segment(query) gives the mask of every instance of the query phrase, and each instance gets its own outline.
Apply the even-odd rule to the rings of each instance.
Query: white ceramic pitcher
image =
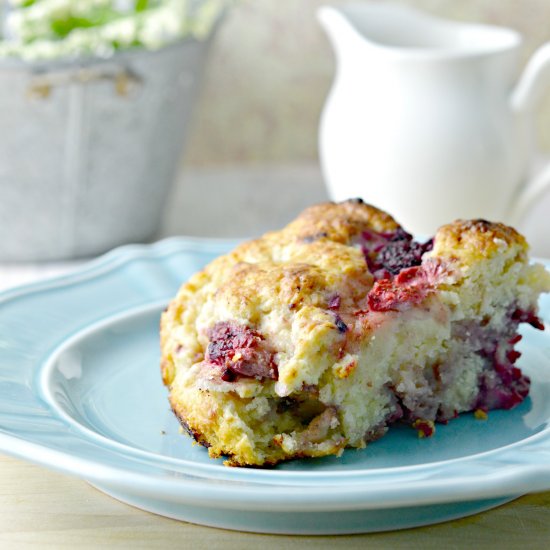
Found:
[[[542,166],[533,146],[533,117],[540,98],[550,83],[550,43],[543,46],[534,55],[517,84],[515,80],[522,37],[513,30],[484,25],[460,24],[424,14],[402,5],[359,3],[338,8],[322,6],[317,15],[333,43],[337,60],[337,73],[322,115],[320,131],[320,154],[323,171],[332,199],[339,200],[357,196],[390,212],[410,230],[420,233],[432,233],[439,225],[457,218],[483,218],[517,224],[550,184],[550,165]]]

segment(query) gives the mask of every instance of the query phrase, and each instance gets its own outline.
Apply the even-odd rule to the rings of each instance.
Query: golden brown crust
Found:
[[[221,268],[220,263],[225,265],[241,262],[256,263],[267,261],[281,262],[300,261],[300,255],[311,256],[311,250],[307,245],[314,246],[316,242],[323,245],[316,247],[315,253],[323,255],[332,255],[336,249],[335,244],[341,244],[347,246],[360,237],[362,232],[369,230],[377,232],[393,232],[401,226],[388,214],[358,199],[353,199],[339,203],[328,202],[312,206],[303,211],[296,219],[281,230],[267,233],[260,238],[242,244],[218,262],[214,262],[215,270]],[[343,253],[349,255],[349,251]]]
[[[388,232],[396,230],[399,225],[390,215],[376,208],[357,199],[353,199],[340,203],[323,203],[308,208],[293,222],[282,231],[298,239],[312,240],[322,238],[336,242],[347,244],[356,236],[368,228],[378,232]]]
[[[441,227],[435,235],[432,256],[456,259],[464,266],[470,265],[483,259],[489,258],[507,249],[513,250],[516,254],[524,256],[527,252],[528,246],[523,236],[514,229],[501,223],[491,222],[480,219],[474,220],[459,220]]]
[[[174,356],[178,351],[175,347],[176,340],[170,336],[175,325],[184,324],[194,340],[199,343],[194,350],[186,350],[198,360],[203,353],[204,335],[197,330],[196,319],[188,324],[181,316],[196,318],[204,301],[210,300],[213,308],[212,316],[223,315],[222,310],[231,310],[232,316],[252,325],[258,324],[258,317],[283,304],[291,315],[298,313],[302,307],[325,305],[332,295],[338,294],[343,304],[360,310],[359,304],[373,284],[373,278],[367,267],[360,247],[350,246],[366,229],[382,232],[396,230],[399,226],[392,217],[376,208],[357,200],[351,200],[339,204],[325,203],[308,208],[296,220],[280,231],[269,233],[258,239],[241,244],[228,254],[218,258],[184,284],[163,315],[161,324],[162,374],[166,385],[170,385],[176,373]]]

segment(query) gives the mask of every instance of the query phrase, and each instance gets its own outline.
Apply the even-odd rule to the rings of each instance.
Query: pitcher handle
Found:
[[[537,200],[540,200],[550,188],[550,160],[546,160],[546,165],[520,189],[519,193],[515,198],[513,203],[510,207],[508,218],[511,225],[519,225],[523,220],[535,204]]]
[[[512,94],[511,99],[512,108],[517,114],[521,122],[527,126],[532,145],[536,143],[536,134],[534,126],[534,113],[539,105],[541,100],[550,88],[550,41],[540,47],[531,58]],[[550,188],[550,159],[547,158],[539,162],[537,167],[527,183],[521,187],[509,209],[508,218],[513,225],[519,224],[533,206]],[[539,153],[538,158],[543,159],[543,155]]]

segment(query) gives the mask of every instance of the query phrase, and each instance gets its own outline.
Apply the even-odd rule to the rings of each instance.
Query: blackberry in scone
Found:
[[[526,240],[511,227],[482,220],[456,221],[439,229],[431,241],[418,243],[389,215],[356,199],[339,204],[329,203],[311,207],[281,231],[269,233],[217,259],[183,285],[161,320],[162,373],[172,408],[186,430],[215,457],[227,456],[226,464],[234,466],[266,466],[290,459],[340,454],[346,447],[360,448],[383,435],[394,421],[408,422],[424,435],[431,435],[436,422],[446,422],[463,412],[515,407],[528,395],[530,381],[516,365],[520,323],[544,329],[536,311],[539,294],[550,290],[550,275],[542,265],[528,263]]]

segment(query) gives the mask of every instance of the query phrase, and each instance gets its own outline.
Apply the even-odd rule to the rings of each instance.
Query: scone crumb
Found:
[[[417,430],[418,436],[420,438],[427,438],[432,436],[435,432],[435,425],[433,421],[429,420],[421,419],[417,419],[412,423],[413,428]]]
[[[357,357],[349,354],[346,354],[342,360],[335,364],[333,368],[337,377],[341,379],[345,379],[354,371],[357,366]]]
[[[486,411],[482,409],[476,409],[474,413],[474,417],[478,420],[482,420],[484,421],[488,419],[488,415]]]

